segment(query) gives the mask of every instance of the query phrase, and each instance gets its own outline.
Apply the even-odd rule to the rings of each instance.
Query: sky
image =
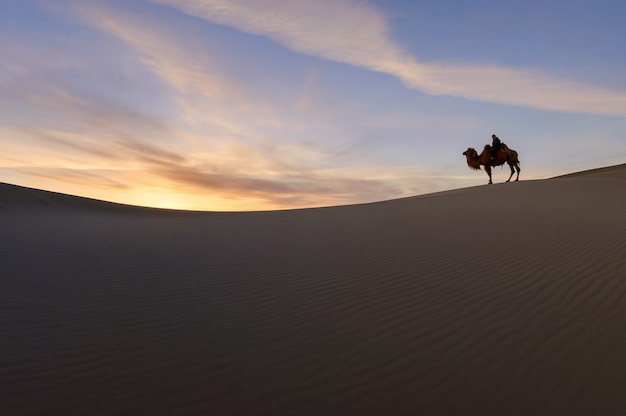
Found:
[[[522,180],[543,179],[562,174],[626,162],[626,10],[624,0],[474,0],[99,0],[23,0],[0,2],[0,182],[142,206],[213,211],[245,211],[302,208],[372,202],[486,184],[487,174],[469,169],[462,154],[469,146],[481,150],[494,134],[519,153]],[[494,169],[494,182],[507,180],[509,168]]]

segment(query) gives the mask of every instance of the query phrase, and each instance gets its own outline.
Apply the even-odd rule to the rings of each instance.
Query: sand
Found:
[[[371,204],[287,211],[235,213],[187,212],[128,207],[0,183],[0,415],[139,415],[315,415],[400,414],[423,415],[624,415],[626,397],[626,164],[606,173],[481,186]]]
[[[626,164],[619,165],[606,167],[587,170],[568,174],[559,176],[558,178],[587,176],[600,177],[608,177],[615,178],[626,179]]]

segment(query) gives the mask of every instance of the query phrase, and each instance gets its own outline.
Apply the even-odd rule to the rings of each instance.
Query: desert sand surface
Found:
[[[619,165],[606,167],[587,170],[568,174],[559,176],[559,178],[568,177],[592,176],[595,177],[610,177],[615,178],[626,179],[626,164]]]
[[[233,213],[172,211],[123,206],[0,183],[0,415],[177,415],[200,414],[223,415],[624,415],[626,401],[626,164],[603,171],[550,179],[486,185],[371,204],[285,211]]]

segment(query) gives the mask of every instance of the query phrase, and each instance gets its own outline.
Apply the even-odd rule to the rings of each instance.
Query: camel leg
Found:
[[[489,181],[488,184],[492,184],[492,178],[491,167],[487,165],[485,166],[485,170],[489,177]]]
[[[515,181],[518,181],[519,179],[519,175],[521,171],[521,167],[520,169],[519,165],[516,165],[515,167],[517,171],[517,175]]]
[[[513,165],[509,163],[510,170],[511,172],[509,177],[506,182],[510,182],[510,181],[512,177],[515,172]]]

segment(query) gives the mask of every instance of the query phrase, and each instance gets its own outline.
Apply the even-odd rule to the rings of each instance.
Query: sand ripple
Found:
[[[0,187],[0,266],[0,363],[1,411],[2,415],[71,414],[264,414],[585,415],[621,415],[626,406],[626,207],[623,179],[577,177],[480,187],[368,205],[265,213],[185,213],[112,206],[50,194],[40,194],[46,203],[37,202],[37,191]]]

